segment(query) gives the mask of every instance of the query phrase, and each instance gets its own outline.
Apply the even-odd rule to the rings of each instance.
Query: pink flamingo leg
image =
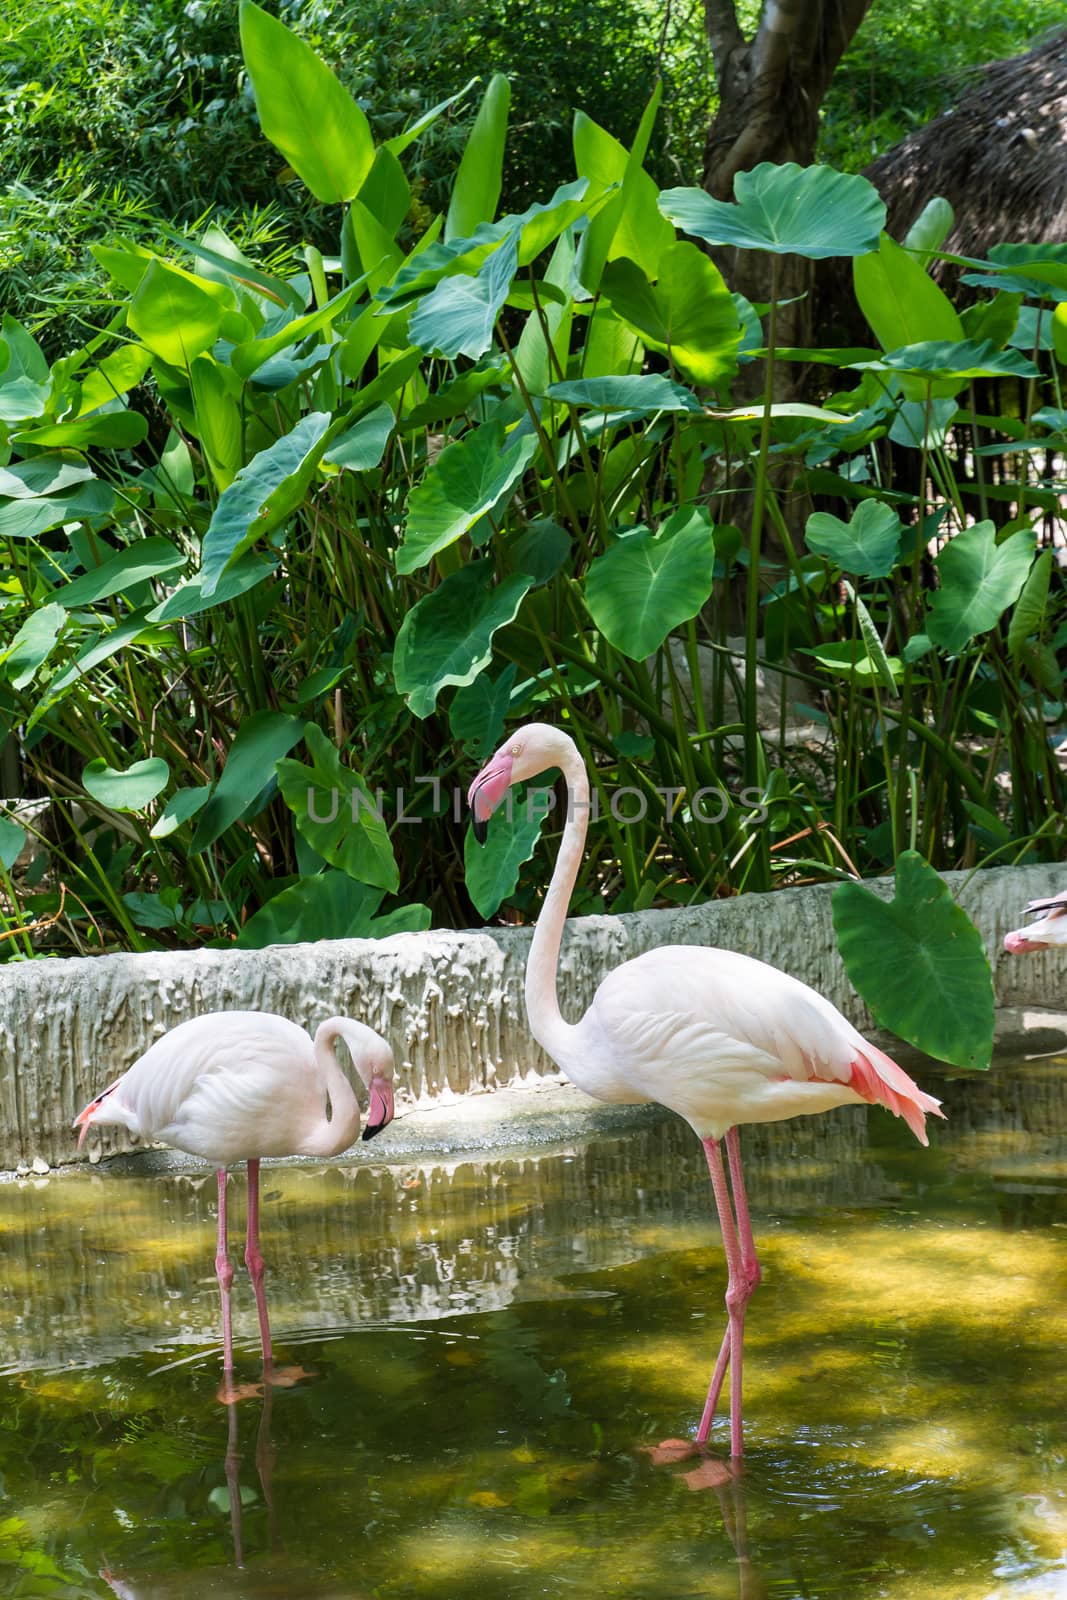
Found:
[[[234,1269],[228,1254],[226,1206],[227,1172],[223,1167],[217,1172],[218,1184],[218,1229],[215,1265],[220,1289],[224,1346],[224,1372],[229,1373],[233,1370],[233,1359],[230,1293],[234,1275]]]
[[[265,1263],[259,1248],[259,1159],[250,1158],[247,1162],[248,1197],[245,1260],[254,1289],[260,1328],[264,1367],[269,1368],[272,1363],[272,1344],[263,1283]]]
[[[703,1141],[717,1207],[728,1268],[727,1296],[728,1326],[713,1376],[697,1436],[697,1443],[706,1443],[727,1365],[730,1369],[731,1386],[730,1395],[731,1455],[739,1458],[743,1452],[742,1427],[742,1370],[745,1309],[755,1283],[750,1280],[750,1270],[759,1271],[754,1252],[743,1249],[731,1204],[729,1188],[718,1140],[708,1139]],[[735,1141],[730,1153],[735,1179],[740,1176],[740,1155]],[[743,1210],[749,1242],[751,1234],[742,1184],[739,1206]],[[750,1255],[751,1269],[745,1256]]]
[[[752,1231],[742,1169],[739,1132],[736,1126],[728,1130],[726,1139],[734,1206],[736,1214],[744,1268],[750,1291],[758,1286],[762,1278],[762,1271],[756,1252]]]

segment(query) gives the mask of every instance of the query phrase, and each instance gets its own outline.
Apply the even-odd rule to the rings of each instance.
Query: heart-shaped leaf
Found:
[[[638,334],[645,345],[664,353],[694,382],[712,385],[735,371],[742,330],[734,300],[717,268],[697,246],[681,241],[662,251],[659,258],[657,284],[651,285],[643,272],[633,261],[623,258],[608,262],[601,277],[601,291],[609,300],[616,315]]]
[[[85,767],[82,778],[84,789],[98,802],[112,810],[134,812],[143,810],[165,788],[170,776],[169,764],[161,758],[155,757],[136,762],[124,770],[112,768],[99,757]]]
[[[290,515],[302,500],[322,453],[322,441],[333,420],[328,412],[311,412],[302,417],[289,432],[255,455],[220,496],[202,543],[201,594],[211,596],[230,560]]]
[[[420,903],[406,905],[384,915],[377,915],[385,891],[357,882],[342,871],[328,871],[306,878],[277,894],[246,923],[236,941],[238,948],[260,949],[270,945],[288,945],[325,939],[382,938],[400,932],[423,931],[430,926],[430,908]]]
[[[861,255],[877,249],[886,218],[885,207],[874,186],[861,176],[842,174],[829,167],[763,163],[748,171],[737,172],[734,182],[735,203],[716,201],[700,188],[676,188],[661,193],[658,207],[680,229],[713,244],[768,251],[777,254],[793,253],[813,259]]]
[[[928,597],[927,633],[935,644],[955,655],[975,636],[992,628],[1006,609],[1018,598],[1029,572],[1034,552],[1034,539],[1031,531],[1022,529],[998,544],[994,524],[985,520],[961,531],[946,543],[936,561],[941,587]]]
[[[832,905],[837,944],[850,980],[881,1024],[925,1052],[960,1067],[988,1068],[992,1053],[994,1009],[992,978],[981,935],[935,871],[914,851],[906,851],[897,859],[894,898],[888,902],[857,883],[844,883],[834,891]]]
[[[714,556],[711,518],[703,508],[683,508],[670,515],[655,536],[646,529],[629,534],[591,564],[586,580],[585,601],[596,626],[608,641],[629,658],[640,661],[657,651],[671,630],[697,614],[713,592]]]
[[[702,413],[703,408],[693,392],[662,374],[649,373],[564,381],[553,384],[546,391],[548,397],[556,401],[579,406],[590,406],[606,412],[618,410],[640,415],[652,415],[662,411],[682,411]]]
[[[205,283],[201,284],[193,276],[156,259],[151,262],[130,302],[127,319],[131,328],[151,351],[172,366],[188,369],[195,357],[213,345],[218,337],[224,308]]]
[[[460,275],[442,278],[412,314],[409,324],[410,340],[424,351],[440,354],[450,359],[462,354],[476,361],[490,348],[497,316],[507,297],[517,268],[519,235],[517,229],[488,258],[474,276]]]
[[[480,845],[474,840],[473,830],[468,828],[464,844],[465,877],[468,894],[482,917],[488,920],[515,889],[522,866],[532,856],[547,809],[545,789],[530,788],[523,792],[509,789],[507,801],[490,817],[485,845]]]
[[[405,575],[418,569],[468,531],[474,523],[515,487],[537,449],[537,437],[531,433],[518,437],[505,446],[505,427],[502,421],[492,421],[472,431],[444,449],[409,496],[405,540],[396,553],[397,570]]]
[[[897,561],[903,527],[893,508],[875,499],[861,501],[848,524],[828,513],[814,513],[807,520],[805,535],[809,549],[826,557],[842,570],[856,576],[867,577],[883,577],[888,575]]]
[[[933,380],[954,380],[958,382],[977,377],[996,376],[1036,377],[1040,375],[1037,367],[1015,350],[998,350],[988,341],[966,340],[962,342],[936,340],[907,345],[891,351],[876,361],[860,361],[848,363],[853,370],[892,371]]]
[[[434,710],[440,691],[448,685],[469,685],[484,669],[491,657],[493,636],[498,629],[514,619],[533,580],[519,573],[494,586],[491,563],[483,560],[470,562],[417,603],[406,615],[397,636],[393,660],[394,678],[398,692],[405,696],[414,715],[423,719]]]
[[[313,763],[311,767],[290,758],[277,763],[278,788],[295,818],[300,833],[320,858],[357,880],[393,892],[399,885],[399,874],[388,832],[378,803],[359,774],[343,763],[335,746],[315,724],[308,723],[304,738]]]

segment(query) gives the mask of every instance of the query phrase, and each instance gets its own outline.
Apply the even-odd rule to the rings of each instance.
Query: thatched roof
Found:
[[[996,242],[1067,242],[1067,28],[1056,29],[1024,55],[996,61],[981,69],[974,84],[957,104],[903,140],[869,166],[865,173],[880,191],[888,207],[888,232],[900,240],[929,200],[939,194],[951,203],[957,221],[943,248],[960,254],[982,255]]]

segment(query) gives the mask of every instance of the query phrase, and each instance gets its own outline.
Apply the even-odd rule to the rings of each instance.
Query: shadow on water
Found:
[[[95,1597],[282,1596],[321,1600],[510,1600],[579,1594],[646,1600],[883,1596],[890,1600],[1048,1600],[1067,1596],[1067,1439],[1063,1403],[1064,1284],[1067,1279],[1067,1062],[1049,1059],[937,1084],[951,1116],[924,1152],[894,1119],[865,1109],[745,1131],[746,1172],[765,1280],[748,1314],[745,1470],[731,1471],[722,1430],[702,1454],[663,1441],[692,1438],[720,1331],[725,1277],[699,1145],[675,1119],[648,1117],[629,1132],[534,1156],[374,1167],[276,1167],[264,1172],[263,1239],[276,1348],[274,1383],[262,1382],[251,1287],[240,1269],[233,1290],[240,1404],[221,1406],[213,1175],[82,1171],[0,1185],[0,1558],[10,1594]]]

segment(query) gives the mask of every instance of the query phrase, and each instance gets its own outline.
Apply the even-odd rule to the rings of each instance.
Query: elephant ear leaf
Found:
[[[935,870],[915,851],[906,851],[897,860],[894,898],[886,900],[856,882],[844,883],[835,890],[832,905],[837,944],[849,978],[871,1010],[877,1022],[926,1053],[960,1067],[987,1069],[991,1062],[994,1019],[994,1000],[991,971],[980,934]]]

